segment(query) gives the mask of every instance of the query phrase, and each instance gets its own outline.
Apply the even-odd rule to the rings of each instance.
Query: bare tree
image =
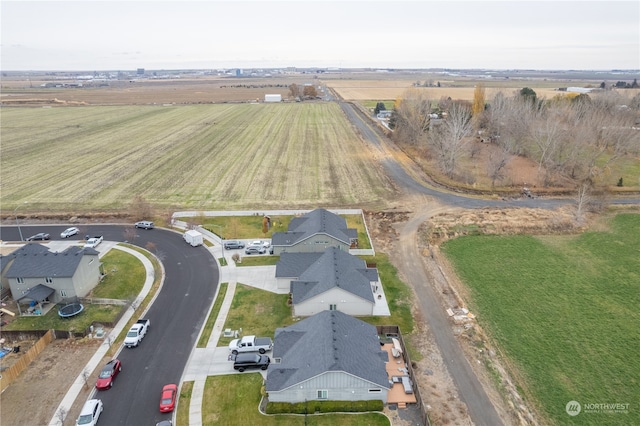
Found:
[[[492,188],[495,187],[496,181],[503,179],[505,174],[505,170],[510,158],[510,153],[506,148],[502,147],[498,147],[490,153],[487,166],[487,173],[491,179],[491,184]]]
[[[396,101],[395,110],[395,128],[394,135],[397,141],[413,144],[418,144],[426,141],[426,135],[430,125],[430,116],[432,109],[433,101],[427,97],[426,93],[420,89],[409,89],[403,93],[402,97]]]
[[[131,201],[130,212],[131,215],[134,220],[140,220],[147,219],[151,218],[153,213],[151,204],[141,195],[138,195]]]
[[[86,387],[89,387],[88,380],[90,376],[90,371],[89,371],[86,369],[85,369],[81,372],[81,376],[83,380]]]
[[[435,149],[441,167],[444,173],[450,177],[452,177],[455,171],[456,163],[462,153],[465,146],[470,140],[466,137],[470,135],[472,129],[471,116],[471,110],[468,106],[458,103],[453,103],[447,112],[447,116],[439,126],[432,140],[432,145]]]

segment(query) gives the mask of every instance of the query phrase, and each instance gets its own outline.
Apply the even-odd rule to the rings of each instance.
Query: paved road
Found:
[[[169,383],[179,383],[192,349],[212,303],[219,280],[219,272],[216,262],[204,247],[191,248],[183,240],[181,234],[161,229],[147,230],[137,230],[132,243],[138,246],[147,248],[150,242],[156,246],[153,250],[162,260],[166,273],[163,287],[145,316],[151,320],[151,329],[138,348],[123,349],[118,356],[122,361],[123,369],[111,390],[99,392],[97,397],[103,400],[105,409],[100,418],[100,425],[151,425],[163,419],[171,419],[171,414],[160,414],[158,406],[162,386]],[[125,226],[81,226],[82,234],[103,235],[108,241],[124,241],[125,237]],[[50,225],[24,226],[20,227],[25,237],[40,232],[46,232],[55,237],[67,227]],[[0,228],[1,239],[19,241],[17,226]]]

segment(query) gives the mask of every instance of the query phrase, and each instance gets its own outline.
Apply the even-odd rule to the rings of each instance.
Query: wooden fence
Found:
[[[12,383],[18,376],[44,349],[55,337],[53,330],[49,330],[25,353],[16,361],[16,363],[6,370],[1,373],[0,380],[0,392],[2,391]]]

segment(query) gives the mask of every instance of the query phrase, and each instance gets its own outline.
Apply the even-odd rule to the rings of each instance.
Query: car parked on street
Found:
[[[160,404],[159,408],[161,413],[170,412],[174,410],[175,406],[177,391],[177,384],[168,384],[163,387],[161,395]]]
[[[61,238],[68,238],[79,233],[79,229],[76,227],[70,227],[65,230],[60,234]]]
[[[266,252],[266,248],[265,248],[262,246],[249,246],[245,248],[245,254],[249,255],[252,254],[263,254]]]
[[[76,426],[96,426],[100,415],[103,410],[103,402],[99,399],[91,399],[86,402],[83,407],[79,417],[76,421]]]
[[[113,359],[106,364],[101,371],[97,380],[96,385],[96,389],[101,390],[110,389],[113,385],[114,380],[118,374],[122,369],[121,361],[117,359]]]
[[[46,240],[48,240],[50,239],[50,235],[47,233],[39,233],[37,234],[36,234],[27,238],[26,241]]]
[[[153,222],[149,221],[140,221],[135,223],[135,228],[149,229],[153,229],[155,226]]]
[[[245,244],[241,241],[237,240],[225,240],[224,243],[224,248],[227,249],[241,249],[245,248]]]

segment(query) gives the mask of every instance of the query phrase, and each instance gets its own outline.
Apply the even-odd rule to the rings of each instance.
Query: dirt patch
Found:
[[[101,341],[93,339],[59,339],[51,342],[29,366],[0,396],[0,417],[2,425],[47,425],[52,418],[59,404],[71,385],[82,371],[88,361],[95,353]],[[92,388],[98,374],[92,372],[87,379],[88,385],[84,387],[76,401],[84,401]],[[81,404],[77,402],[67,415],[64,425],[71,425],[79,413]]]

